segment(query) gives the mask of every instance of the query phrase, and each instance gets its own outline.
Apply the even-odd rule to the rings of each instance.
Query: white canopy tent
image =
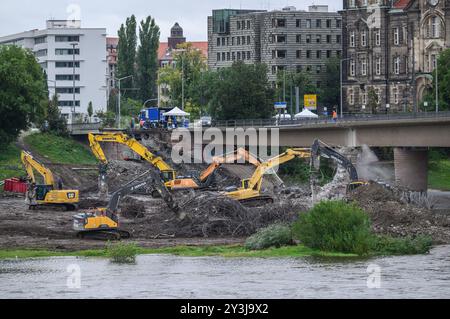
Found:
[[[315,119],[319,118],[319,116],[309,110],[305,108],[302,112],[295,115],[295,119]]]
[[[175,108],[168,112],[164,113],[163,112],[163,116],[169,116],[182,117],[186,117],[190,116],[190,113],[185,112],[180,109],[177,107],[175,107]]]

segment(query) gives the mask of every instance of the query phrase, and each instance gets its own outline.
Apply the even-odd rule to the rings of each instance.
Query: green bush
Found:
[[[134,243],[123,243],[119,242],[121,243],[108,244],[107,249],[107,255],[111,260],[112,262],[117,263],[135,263],[137,254],[139,249]]]
[[[354,204],[348,204],[342,201],[328,201],[317,204],[309,213],[301,214],[298,220],[293,226],[292,230],[295,239],[299,239],[302,243],[308,247],[325,251],[329,251],[347,253],[352,253],[360,255],[365,255],[369,253],[372,239],[370,223],[368,215],[360,208]]]
[[[403,238],[395,238],[387,236],[379,236],[373,238],[371,249],[375,254],[382,255],[409,255],[424,254],[429,253],[433,243],[431,238],[425,236],[421,236],[414,238],[409,237]]]
[[[278,224],[276,224],[260,230],[254,235],[248,238],[245,244],[245,248],[248,250],[262,250],[268,248],[274,247],[278,248],[283,246],[292,245],[292,234],[290,228],[286,226]]]

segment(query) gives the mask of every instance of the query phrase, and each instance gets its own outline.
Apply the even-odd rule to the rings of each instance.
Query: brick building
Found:
[[[344,8],[342,12],[343,24],[344,92],[344,110],[351,113],[372,112],[402,112],[420,110],[420,102],[434,80],[431,74],[435,68],[439,53],[450,45],[450,0],[344,0]],[[369,93],[372,89],[376,93],[377,101],[376,111],[369,109]]]

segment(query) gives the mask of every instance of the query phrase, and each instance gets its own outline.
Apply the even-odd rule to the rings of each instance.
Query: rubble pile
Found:
[[[373,230],[378,234],[391,235],[397,237],[415,236],[422,235],[430,236],[436,244],[446,244],[450,243],[450,218],[446,216],[434,213],[427,209],[411,204],[405,203],[401,197],[397,196],[396,192],[376,183],[371,183],[370,185],[362,186],[358,188],[348,195],[348,199],[355,202],[368,213],[371,219]]]

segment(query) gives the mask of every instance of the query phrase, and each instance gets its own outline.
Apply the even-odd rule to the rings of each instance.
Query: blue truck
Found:
[[[139,118],[140,123],[142,128],[148,129],[151,128],[165,127],[167,126],[166,119],[163,115],[164,113],[168,112],[172,109],[170,108],[165,108],[151,107],[141,111]]]

